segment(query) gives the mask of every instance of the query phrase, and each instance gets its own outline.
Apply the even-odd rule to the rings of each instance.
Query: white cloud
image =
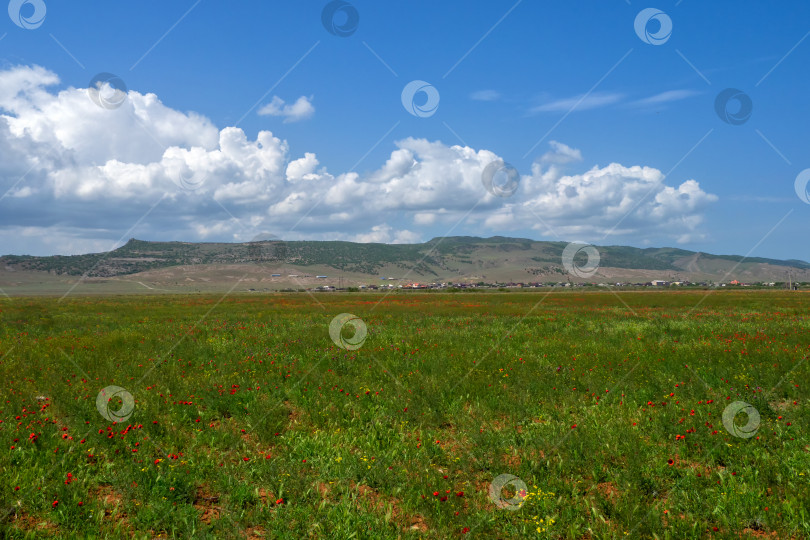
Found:
[[[5,235],[19,242],[21,246],[28,246],[19,253],[30,253],[30,247],[35,246],[45,254],[55,253],[68,254],[99,253],[120,247],[126,240],[117,243],[118,237],[114,240],[99,238],[88,238],[88,231],[84,229],[77,229],[61,226],[51,226],[47,227],[35,226],[10,226],[1,228],[5,243]],[[98,230],[96,234],[101,235],[106,231]]]
[[[649,106],[660,105],[671,102],[686,99],[700,94],[701,93],[693,90],[670,90],[645,98],[634,101],[631,105],[636,106]]]
[[[543,163],[549,163],[561,165],[577,161],[582,161],[582,156],[580,150],[572,148],[564,144],[557,141],[550,141],[551,150],[542,156],[539,160]]]
[[[382,224],[373,226],[370,232],[357,234],[351,237],[351,241],[362,243],[389,243],[398,244],[417,243],[421,241],[420,235],[415,232],[407,230],[395,230],[387,224]]]
[[[271,102],[259,109],[258,114],[280,117],[284,117],[284,123],[297,122],[312,117],[315,111],[312,101],[312,97],[301,96],[293,104],[286,104],[285,101],[277,96],[273,96]]]
[[[413,220],[415,225],[429,226],[434,224],[437,218],[437,214],[433,212],[419,212],[414,215]]]
[[[105,109],[97,105],[89,98],[86,89],[67,88],[54,95],[46,89],[60,82],[55,75],[39,67],[18,67],[0,72],[0,109],[10,113],[5,117],[10,132],[18,138],[27,138],[32,142],[41,144],[45,151],[56,149],[66,151],[78,161],[88,163],[102,163],[113,156],[123,162],[145,164],[160,158],[167,146],[210,148],[216,147],[218,131],[209,120],[194,113],[181,113],[163,105],[156,95],[132,91],[118,109]]]
[[[595,92],[590,94],[580,95],[567,98],[559,99],[535,106],[530,109],[530,113],[549,112],[568,112],[574,110],[580,111],[612,105],[617,103],[623,99],[624,95],[619,93],[599,93]]]
[[[286,178],[291,181],[302,180],[313,180],[318,178],[318,175],[313,174],[319,163],[314,153],[307,152],[304,157],[290,162],[286,170]]]
[[[689,98],[701,94],[698,91],[683,89],[662,92],[648,97],[628,102],[625,94],[612,92],[608,93],[601,93],[597,92],[569,97],[550,101],[530,108],[529,113],[558,112],[581,111],[591,109],[600,108],[612,105],[620,105],[624,107],[634,107],[638,108],[660,106],[664,104]]]
[[[537,218],[533,228],[539,231],[553,230],[560,237],[584,236],[590,241],[602,240],[611,235],[643,235],[658,234],[672,238],[683,238],[686,233],[694,234],[702,221],[702,212],[711,203],[717,201],[717,196],[704,192],[695,180],[687,180],[676,187],[665,185],[663,173],[655,168],[643,166],[624,166],[615,162],[603,167],[594,167],[582,174],[564,175],[556,164],[569,159],[572,154],[572,148],[558,144],[554,146],[562,158],[556,159],[548,154],[535,163],[531,175],[525,179],[529,196],[524,200],[500,209],[498,220],[504,221],[504,215],[514,220]],[[553,165],[543,168],[547,162]]]
[[[107,111],[92,102],[84,89],[67,88],[55,93],[48,88],[59,83],[55,75],[41,68],[19,67],[0,72],[0,238],[0,253],[28,250],[34,243],[15,234],[21,226],[45,231],[58,242],[37,241],[38,249],[65,252],[90,246],[108,246],[123,234],[148,239],[179,240],[250,240],[257,231],[268,231],[287,239],[352,239],[368,242],[409,242],[454,230],[456,234],[499,234],[534,230],[553,239],[569,235],[596,241],[606,234],[625,235],[636,244],[649,237],[678,239],[701,238],[700,227],[704,209],[718,198],[703,191],[697,181],[688,179],[677,185],[667,185],[662,172],[651,167],[613,164],[570,175],[563,168],[584,160],[580,151],[555,140],[521,180],[519,190],[510,198],[495,197],[485,190],[481,177],[487,165],[500,157],[491,151],[415,138],[400,139],[384,164],[366,174],[329,172],[312,152],[291,156],[287,142],[263,130],[251,141],[239,127],[217,130],[207,118],[167,108],[154,95],[130,91],[121,108]]]
[[[499,100],[501,96],[499,92],[494,90],[480,90],[474,92],[470,95],[470,99],[477,101],[494,101]]]

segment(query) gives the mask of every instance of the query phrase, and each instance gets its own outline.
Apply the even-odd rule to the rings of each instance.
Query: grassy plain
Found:
[[[0,299],[0,472],[0,537],[423,538],[736,538],[743,537],[804,538],[810,536],[810,436],[809,297],[804,293],[720,291],[594,293],[431,293],[286,295],[77,297]],[[341,312],[361,317],[369,331],[360,349],[344,350],[330,339],[329,324]],[[134,398],[132,414],[119,424],[108,421],[96,405],[101,389],[119,385]],[[749,403],[760,419],[740,412],[730,427],[723,423],[724,409],[738,401]],[[128,403],[122,393],[100,402],[109,417]]]

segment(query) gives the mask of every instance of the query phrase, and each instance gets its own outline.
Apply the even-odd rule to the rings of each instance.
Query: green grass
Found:
[[[446,538],[463,536],[501,538],[735,538],[759,535],[796,539],[810,536],[806,500],[810,500],[808,440],[808,298],[804,293],[714,291],[649,293],[391,294],[348,294],[308,295],[128,297],[0,300],[0,373],[3,390],[0,406],[0,535],[13,538],[64,537]],[[329,339],[329,323],[339,313],[352,313],[367,323],[368,337],[358,350],[342,350]],[[95,407],[100,390],[111,385],[123,386],[135,399],[134,413],[119,425],[106,420]],[[722,424],[723,409],[737,400],[751,404],[760,413],[760,427],[752,438],[734,437]],[[499,508],[489,496],[490,483],[504,473],[526,483],[525,499],[510,485],[497,496],[517,502],[516,508]]]

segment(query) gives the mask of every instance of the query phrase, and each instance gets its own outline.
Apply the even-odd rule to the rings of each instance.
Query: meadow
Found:
[[[728,291],[504,293],[297,294],[35,298],[0,298],[0,472],[0,536],[12,538],[66,537],[273,538],[807,538],[810,534],[810,441],[808,437],[810,326],[808,295],[801,293]]]

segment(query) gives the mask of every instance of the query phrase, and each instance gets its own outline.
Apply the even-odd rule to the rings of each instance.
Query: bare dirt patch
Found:
[[[776,411],[783,411],[787,410],[791,408],[795,408],[792,401],[784,399],[782,400],[769,402],[769,406]]]
[[[316,485],[316,489],[322,498],[327,498],[330,492],[331,492],[331,488],[329,484],[324,482],[320,482]]]
[[[213,493],[208,486],[203,485],[198,488],[195,495],[195,499],[193,503],[194,508],[200,513],[200,520],[207,525],[213,521],[219,519],[222,508],[216,504],[220,501],[219,496]]]
[[[248,528],[246,532],[246,536],[249,540],[253,540],[267,538],[267,533],[265,529],[260,526]]]
[[[50,521],[37,518],[26,513],[20,509],[17,509],[9,515],[12,526],[13,527],[23,531],[35,531],[44,536],[57,536],[59,532],[58,526]]]
[[[105,506],[116,507],[121,505],[122,497],[111,485],[105,484],[99,486],[92,495],[96,500],[101,501]]]
[[[777,532],[771,532],[769,533],[762,530],[758,530],[750,528],[746,528],[741,532],[745,535],[754,538],[778,538]]]
[[[597,491],[607,499],[611,501],[618,498],[620,491],[616,487],[614,483],[610,482],[603,482],[596,485]]]
[[[273,493],[263,488],[259,488],[258,492],[260,500],[262,505],[273,505],[277,499]]]
[[[405,513],[401,508],[399,500],[394,497],[382,494],[370,486],[355,484],[353,487],[359,492],[360,498],[366,506],[377,512],[390,512],[391,520],[395,522],[404,531],[416,531],[425,532],[429,530],[428,524],[424,516],[417,514],[410,515]]]

